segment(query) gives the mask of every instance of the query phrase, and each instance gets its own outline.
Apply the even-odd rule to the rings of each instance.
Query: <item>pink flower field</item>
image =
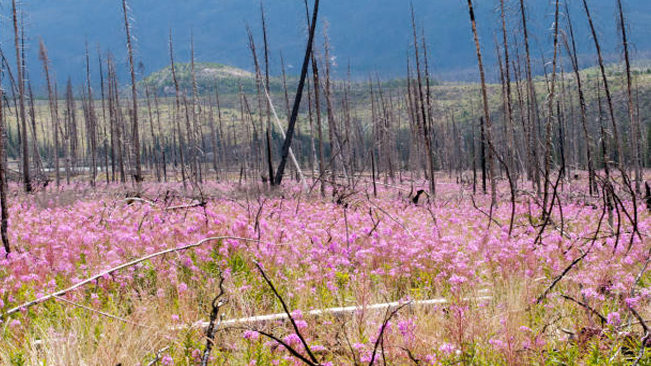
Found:
[[[172,185],[149,185],[138,200],[116,186],[99,194],[87,187],[45,191],[32,196],[17,196],[11,209],[9,233],[14,250],[0,261],[1,363],[9,364],[195,365],[201,361],[212,304],[224,277],[211,363],[227,365],[299,365],[307,361],[320,365],[593,364],[625,364],[636,360],[644,336],[651,295],[647,271],[651,218],[643,204],[624,203],[610,214],[599,198],[589,197],[567,183],[550,215],[544,214],[535,196],[520,195],[517,201],[510,235],[511,204],[505,186],[498,207],[490,208],[490,198],[451,183],[440,183],[436,201],[414,203],[408,198],[411,186],[381,186],[375,198],[370,188],[320,197],[301,193],[301,187],[267,193],[264,188],[212,183],[191,195]],[[80,283],[79,287],[55,296],[47,296]],[[249,318],[279,313],[272,319]],[[138,263],[111,270],[133,260]],[[193,248],[173,250],[198,243]],[[292,317],[285,315],[284,302]]]

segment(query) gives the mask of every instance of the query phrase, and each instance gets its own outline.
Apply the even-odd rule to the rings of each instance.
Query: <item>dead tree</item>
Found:
[[[259,62],[255,42],[250,28],[247,26],[248,45],[252,53],[256,75],[256,85],[258,108],[259,126],[261,133],[265,128],[263,120],[262,107],[262,88],[267,86],[263,86],[262,73]],[[266,144],[267,154],[267,165],[269,177],[269,184],[274,186],[273,175],[273,168],[271,162],[271,152],[269,143],[270,139]],[[269,105],[268,100],[266,105]],[[264,177],[263,181],[267,179]],[[257,141],[257,136],[255,140]],[[261,158],[262,154],[260,154]]]
[[[29,97],[30,107],[29,114],[31,123],[30,126],[30,130],[32,137],[32,154],[34,163],[34,167],[36,171],[38,177],[42,180],[41,184],[47,185],[48,181],[47,177],[44,173],[43,167],[43,163],[40,154],[38,144],[38,137],[36,125],[36,111],[33,92],[31,82],[27,82],[27,88]]]
[[[123,148],[123,119],[120,111],[121,109],[119,98],[117,76],[115,66],[112,55],[109,53],[107,60],[108,67],[109,89],[109,111],[111,122],[111,145],[113,161],[115,161],[116,169],[119,174],[121,183],[125,183],[126,179],[124,163]],[[113,181],[115,181],[115,175],[114,173]]]
[[[267,162],[270,186],[274,184],[273,156],[272,153],[271,118],[270,104],[268,99],[264,98],[266,102],[265,104],[266,108],[266,144]],[[261,1],[260,7],[261,9],[261,15],[263,35],[264,47],[265,75],[265,85],[266,95],[270,92],[269,58],[268,40],[266,20],[264,9]],[[263,111],[259,111],[260,115]]]
[[[527,21],[524,0],[520,0],[520,8],[524,41],[526,60],[526,68],[528,103],[528,111],[527,115],[529,134],[529,138],[525,146],[529,146],[530,155],[528,173],[530,180],[533,180],[537,193],[540,193],[540,177],[538,151],[538,118],[536,92],[533,80],[528,34]]]
[[[71,79],[68,78],[65,97],[66,101],[64,138],[67,146],[66,153],[67,176],[66,174],[67,184],[70,184],[70,177],[73,173],[74,167],[76,166],[77,144],[78,146],[77,135],[76,115],[75,113],[76,109],[72,87]]]
[[[482,58],[480,45],[477,30],[475,17],[472,0],[467,0],[472,31],[475,43],[481,82],[481,89],[483,104],[484,119],[486,138],[488,146],[488,172],[490,180],[491,190],[491,200],[493,204],[497,203],[497,190],[496,181],[493,158],[493,150],[491,147],[493,143],[491,135],[491,123],[486,84]]]
[[[199,184],[202,182],[202,171],[199,159],[199,155],[202,151],[199,143],[204,139],[200,138],[203,134],[201,125],[197,119],[197,105],[198,91],[196,79],[196,70],[194,44],[194,37],[192,32],[191,34],[191,74],[192,88],[191,131],[187,132],[192,137],[191,141],[193,142],[192,147],[192,153],[195,182]],[[187,108],[187,102],[186,105],[186,117],[188,113]]]
[[[431,154],[428,158],[428,164],[430,168],[430,172],[431,178],[434,183],[434,188],[436,181],[435,177],[436,169],[435,161],[436,149],[436,137],[434,129],[432,97],[429,64],[429,60],[424,31],[423,29],[421,40],[422,44],[424,67],[425,89],[425,98],[427,109],[427,117],[425,126],[428,128],[423,132],[426,135],[431,147]],[[432,192],[432,197],[435,197],[435,188]]]
[[[87,134],[89,137],[89,146],[91,154],[91,185],[95,187],[97,171],[97,165],[96,156],[97,146],[96,127],[97,123],[94,108],[90,75],[90,61],[88,47],[86,43],[86,77],[88,98],[88,102],[87,106],[88,112],[87,124],[88,128]]]
[[[574,73],[577,86],[577,90],[579,99],[579,103],[581,114],[581,120],[585,143],[586,157],[589,180],[589,190],[591,195],[596,192],[597,188],[596,184],[595,169],[593,159],[593,147],[592,140],[588,131],[588,123],[586,99],[584,94],[581,75],[579,67],[576,45],[569,9],[566,1],[565,6],[565,14],[567,21],[571,44],[571,50],[569,45],[566,40],[567,51],[570,58]]]
[[[507,139],[508,159],[509,167],[513,180],[517,185],[518,177],[518,170],[515,161],[516,157],[515,146],[515,134],[513,122],[513,107],[511,85],[511,75],[510,58],[508,42],[507,29],[504,0],[500,0],[500,11],[502,26],[503,47],[504,55],[504,76],[505,102],[506,106],[505,110],[507,125],[506,127],[507,131],[506,135]]]
[[[300,104],[302,97],[305,81],[312,52],[313,41],[316,28],[316,24],[318,19],[319,0],[315,0],[311,25],[307,45],[306,51],[303,63],[295,100],[290,118],[285,140],[282,149],[281,161],[276,171],[275,184],[280,186],[284,173],[285,166],[287,162],[297,120]]]
[[[327,33],[327,22],[324,28],[324,50],[325,82],[323,86],[327,112],[329,140],[331,155],[331,175],[333,184],[336,184],[336,171],[337,167],[336,160],[339,160],[341,164],[341,168],[345,177],[347,178],[346,164],[342,156],[343,150],[339,131],[335,117],[335,113],[332,99],[332,84],[330,75],[331,67],[330,50],[329,39]]]
[[[209,122],[211,143],[212,153],[213,151],[212,162],[213,168],[215,172],[215,177],[217,178],[219,177],[218,170],[218,150],[222,150],[218,148],[217,139],[217,135],[214,123],[214,113],[213,104],[210,100],[210,93],[209,95],[209,103],[208,103],[210,107],[208,120]],[[217,91],[215,88],[215,95],[217,100]],[[220,119],[221,122],[221,116]]]
[[[102,140],[103,144],[104,166],[104,170],[107,186],[110,182],[110,177],[108,172],[109,168],[109,162],[108,137],[109,135],[106,128],[107,124],[106,111],[105,88],[104,76],[103,69],[103,63],[101,54],[98,43],[97,48],[98,60],[98,64],[100,79],[100,90],[101,96],[102,114],[102,118],[103,136]]]
[[[307,83],[308,107],[308,116],[310,131],[310,145],[311,149],[308,155],[310,168],[310,173],[314,175],[315,165],[317,158],[315,141],[315,134],[313,112],[313,100],[311,84],[310,80],[308,78]],[[287,109],[289,109],[289,101],[287,96],[286,99]],[[287,90],[285,80],[284,85],[285,93]],[[283,64],[283,75],[285,75],[284,62]],[[286,78],[283,76],[283,81]]]
[[[131,87],[133,108],[132,113],[133,134],[132,138],[133,140],[133,148],[135,156],[135,176],[134,174],[135,181],[139,189],[141,181],[143,180],[141,167],[140,146],[138,118],[138,108],[137,91],[134,62],[129,20],[128,15],[128,8],[126,0],[122,0],[127,43],[127,49],[128,53],[131,82]]]
[[[5,142],[6,136],[4,102],[3,104],[4,96],[4,92],[1,83],[2,77],[0,77],[0,237],[7,256],[9,255],[11,249],[7,231],[9,214],[7,200],[7,192],[8,188],[6,176],[6,161]]]
[[[417,94],[418,107],[416,114],[420,113],[420,118],[421,125],[420,127],[425,145],[427,157],[427,164],[429,179],[429,183],[430,193],[432,197],[435,197],[436,186],[435,175],[433,150],[428,125],[428,116],[426,110],[425,94],[423,90],[420,59],[419,52],[419,45],[416,26],[414,9],[412,4],[411,13],[411,18],[413,31],[413,35],[417,76],[417,86],[416,90]]]
[[[17,71],[17,78],[19,98],[20,115],[19,116],[21,124],[22,148],[23,185],[26,192],[31,192],[32,190],[29,163],[29,147],[27,133],[27,124],[25,108],[24,83],[23,78],[23,71],[22,56],[20,50],[20,37],[18,27],[18,20],[17,15],[16,0],[12,0],[13,25],[14,29],[14,41],[16,57]]]
[[[617,123],[615,118],[613,102],[606,73],[600,45],[588,5],[586,0],[583,0],[584,9],[589,23],[598,58],[599,67],[603,81],[606,98],[609,110],[609,114],[611,121],[613,136],[615,143],[617,154],[618,169],[623,169],[624,153],[619,135]]]
[[[160,118],[161,114],[159,106],[158,94],[154,92],[154,100],[156,113],[156,117],[158,133],[158,138],[157,142],[160,150],[161,164],[163,179],[164,182],[167,182],[167,169],[166,150],[168,138],[163,134],[161,122]],[[172,151],[174,151],[174,145],[172,145]],[[174,129],[172,126],[172,130]],[[162,143],[161,139],[162,137]]]
[[[621,32],[623,49],[626,69],[628,107],[630,126],[631,143],[632,145],[633,164],[635,175],[635,189],[637,194],[641,194],[641,183],[643,179],[643,173],[641,167],[641,157],[639,140],[641,135],[640,130],[639,121],[636,117],[632,92],[632,88],[631,65],[629,53],[629,45],[627,36],[625,19],[621,0],[617,0],[617,4],[619,13],[619,25]]]
[[[40,43],[39,56],[42,62],[45,75],[48,92],[48,96],[54,143],[54,151],[53,155],[54,163],[56,186],[59,187],[60,183],[60,174],[59,153],[60,149],[59,144],[59,136],[58,131],[59,127],[59,123],[57,107],[57,102],[54,96],[49,70],[49,60],[46,47],[42,39],[40,39]]]
[[[153,161],[155,168],[156,178],[160,183],[161,179],[160,168],[158,159],[160,146],[159,140],[154,131],[154,120],[151,105],[151,101],[149,89],[146,86],[145,90],[150,128],[150,133],[152,148]]]
[[[319,175],[321,196],[325,198],[325,165],[323,141],[323,136],[321,114],[321,109],[319,87],[320,83],[318,63],[317,63],[313,47],[310,51],[310,55],[312,67],[313,84],[315,107],[315,114],[317,126],[317,131],[319,143],[318,145],[319,163]],[[311,28],[311,24],[307,0],[305,0],[306,17],[308,28]]]
[[[554,98],[556,79],[556,71],[558,55],[559,16],[560,6],[560,0],[556,0],[555,3],[554,39],[552,69],[552,77],[549,89],[548,102],[548,113],[545,127],[546,133],[544,176],[544,192],[543,207],[546,207],[549,197],[549,190],[551,183],[550,179],[552,156],[552,126],[554,111]]]
[[[207,328],[205,332],[206,344],[201,359],[201,366],[207,366],[209,362],[212,349],[215,343],[215,336],[220,324],[220,310],[223,305],[226,304],[227,300],[221,300],[225,293],[223,286],[224,278],[220,272],[219,293],[214,298],[211,303],[210,320]]]
[[[227,152],[230,150],[230,145],[228,142],[229,139],[224,132],[221,106],[219,94],[217,88],[215,88],[215,100],[217,108],[219,127],[219,142],[221,162],[224,167],[228,160]]]
[[[181,168],[181,172],[182,180],[184,188],[186,188],[186,176],[185,172],[184,151],[184,146],[185,144],[182,130],[181,129],[179,120],[178,115],[180,111],[180,90],[178,81],[176,75],[174,59],[173,43],[171,29],[170,31],[169,42],[169,46],[171,66],[171,72],[174,85],[175,89],[175,114],[174,118],[175,122],[176,132],[178,136],[178,150]]]

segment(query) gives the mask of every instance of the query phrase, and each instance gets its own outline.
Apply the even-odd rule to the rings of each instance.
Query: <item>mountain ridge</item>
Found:
[[[189,0],[181,3],[169,0],[133,0],[130,2],[137,61],[144,66],[141,77],[164,67],[169,61],[169,34],[171,30],[174,41],[175,57],[182,61],[189,61],[191,33],[194,37],[198,61],[217,61],[250,71],[253,69],[245,28],[247,24],[251,27],[257,42],[261,43],[260,0]],[[36,81],[41,75],[37,43],[41,36],[48,48],[57,80],[62,83],[70,74],[74,81],[83,82],[86,40],[94,54],[98,44],[103,53],[109,50],[115,54],[122,78],[126,80],[126,57],[121,2],[113,0],[80,1],[76,0],[43,0],[36,2],[25,2],[22,6],[26,21],[28,68]],[[334,73],[345,77],[349,67],[354,78],[367,78],[369,74],[377,74],[384,78],[403,76],[406,72],[407,55],[412,39],[409,3],[401,0],[334,0],[322,3],[318,44],[322,45],[324,26],[326,22],[336,64]],[[465,2],[413,0],[418,26],[422,29],[427,40],[433,73],[447,80],[476,80],[476,61]],[[273,73],[279,76],[281,51],[289,74],[296,74],[305,45],[305,10],[302,1],[263,1],[268,25]],[[651,52],[651,2],[644,0],[624,0],[631,41],[639,57]],[[615,15],[615,0],[592,0],[590,4],[604,51],[613,61],[618,59],[620,51]],[[553,7],[546,1],[527,1],[532,51],[537,59],[548,50]],[[499,29],[499,21],[495,11],[496,1],[477,1],[476,10],[483,52],[488,66],[495,63],[495,46],[493,36]],[[578,2],[570,4],[579,50],[586,63],[594,62],[594,53],[586,21]],[[520,23],[518,2],[509,0],[507,13],[509,25],[516,35]],[[12,29],[6,20],[2,25],[4,45],[12,45]],[[1,11],[6,15],[11,10],[6,7]],[[91,65],[93,72],[97,72],[97,65]],[[6,52],[10,63],[12,52]]]

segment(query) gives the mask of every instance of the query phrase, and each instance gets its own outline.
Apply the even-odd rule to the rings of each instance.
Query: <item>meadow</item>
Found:
[[[127,0],[119,1],[122,52],[111,41],[85,40],[84,55],[63,52],[60,42],[33,42],[31,20],[20,2],[13,0],[4,25],[13,24],[13,46],[4,48],[0,80],[0,200],[0,365],[108,365],[112,366],[229,365],[263,366],[650,365],[651,257],[650,115],[651,73],[648,62],[630,46],[643,34],[635,22],[645,11],[630,11],[621,0],[610,0],[616,26],[603,38],[602,3],[551,1],[543,14],[530,1],[498,0],[489,7],[462,0],[452,12],[423,13],[412,4],[377,27],[395,32],[399,41],[382,40],[368,27],[344,34],[360,45],[354,56],[339,53],[338,25],[347,20],[331,18],[334,5],[320,6],[320,0],[297,2],[281,21],[301,27],[295,38],[279,39],[262,2],[247,7],[260,13],[243,26],[250,63],[231,66],[207,61],[209,49],[219,49],[225,62],[234,54],[220,42],[238,38],[230,33],[213,34],[197,21],[198,41],[209,32],[210,42],[195,45],[194,33],[178,39],[170,23],[167,35],[154,31],[160,44],[137,41],[165,18],[136,22],[154,9],[135,11]],[[440,69],[442,59],[457,60],[462,56],[435,52],[442,33],[465,39],[453,48],[470,47],[477,70]],[[402,46],[400,74],[378,74],[378,68],[392,58],[389,44]],[[448,29],[428,38],[433,16],[461,22],[466,30]],[[372,32],[387,57],[369,57],[363,50],[372,43],[356,37]],[[214,1],[197,18],[239,17]],[[61,55],[78,70],[63,83],[55,68]],[[169,66],[145,75],[145,61],[168,62]],[[162,49],[166,59],[143,60],[150,47]],[[352,71],[360,59],[373,64],[366,74]],[[389,8],[376,1],[368,13],[387,13]],[[156,4],[178,19],[184,14],[164,5]],[[445,82],[437,73],[462,73]],[[61,19],[56,26],[68,29],[74,22]],[[31,60],[29,46],[38,51],[38,64]],[[352,13],[346,1],[339,11]]]
[[[651,232],[651,217],[646,207],[626,200],[616,211],[582,189],[587,186],[583,180],[562,180],[552,212],[545,212],[535,194],[527,194],[525,185],[512,208],[506,183],[499,183],[499,205],[491,207],[489,195],[473,194],[471,186],[440,177],[436,201],[421,195],[415,200],[415,191],[428,186],[426,181],[376,184],[375,195],[370,181],[362,179],[353,188],[329,188],[325,198],[306,193],[298,183],[270,190],[265,185],[207,182],[198,190],[184,191],[180,185],[147,183],[138,197],[120,184],[94,189],[84,183],[59,189],[49,188],[28,196],[14,189],[9,228],[13,251],[6,257],[0,252],[0,323],[3,345],[0,349],[0,363],[7,365],[199,365],[209,344],[210,364],[219,365],[597,365],[650,364],[651,357],[644,353],[649,310],[648,237]]]

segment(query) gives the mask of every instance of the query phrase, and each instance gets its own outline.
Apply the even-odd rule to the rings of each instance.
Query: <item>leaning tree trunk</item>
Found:
[[[275,185],[280,185],[284,174],[284,170],[289,156],[289,152],[297,120],[300,104],[302,97],[305,81],[312,52],[312,46],[318,18],[319,0],[315,0],[315,2],[306,51],[303,63],[296,96],[294,104],[290,118],[285,140],[282,148],[281,161],[277,169],[275,179]]]
[[[604,90],[606,95],[612,127],[613,137],[615,141],[617,155],[618,168],[623,171],[624,168],[623,163],[624,159],[622,146],[618,131],[611,94],[606,73],[600,45],[594,25],[586,0],[583,0],[584,9],[589,23],[593,39],[597,53],[599,66],[604,85]]]

